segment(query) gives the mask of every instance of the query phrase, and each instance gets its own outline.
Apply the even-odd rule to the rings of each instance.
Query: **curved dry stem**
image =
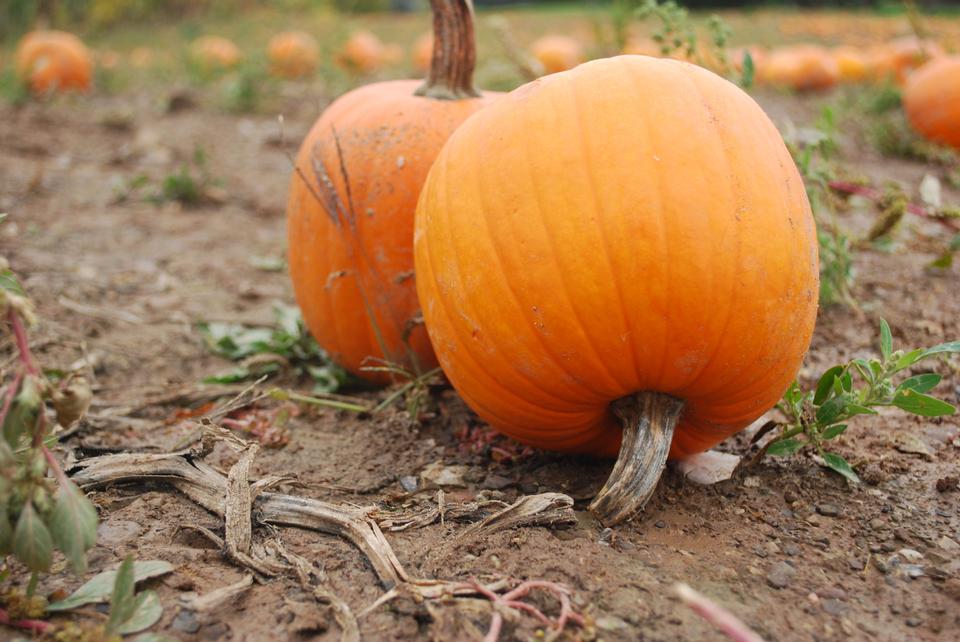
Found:
[[[434,38],[432,60],[427,80],[414,94],[442,100],[454,100],[477,97],[481,94],[473,85],[473,75],[476,62],[476,52],[472,0],[430,0],[434,23],[433,32]]]
[[[654,491],[665,466],[675,428],[684,406],[683,401],[662,393],[648,391],[634,394],[617,400],[610,407],[622,423],[623,437],[619,455],[608,480],[589,507],[603,523],[610,525],[619,523],[631,517],[644,506]]]

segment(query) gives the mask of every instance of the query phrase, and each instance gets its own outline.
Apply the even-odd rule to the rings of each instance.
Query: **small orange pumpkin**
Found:
[[[831,53],[836,63],[841,81],[849,83],[857,83],[866,80],[871,74],[871,64],[868,56],[855,47],[845,46],[841,46],[833,49]]]
[[[582,45],[578,40],[567,36],[557,35],[549,35],[536,40],[531,46],[531,53],[541,64],[546,74],[550,74],[571,69],[584,61],[585,57]]]
[[[466,402],[494,428],[522,442],[544,448],[609,456],[621,449],[617,467],[592,508],[607,522],[621,521],[640,507],[652,492],[668,454],[680,458],[707,449],[753,422],[777,402],[796,374],[811,337],[817,310],[818,284],[817,237],[803,182],[777,129],[753,99],[725,79],[690,63],[640,56],[621,56],[592,62],[524,85],[471,117],[450,138],[431,169],[418,204],[414,241],[417,287],[428,332],[445,373]]]
[[[275,35],[268,43],[267,55],[272,73],[278,76],[286,78],[300,78],[308,76],[314,73],[319,62],[319,49],[315,40],[310,34],[300,31],[291,31]]]
[[[371,358],[386,360],[419,373],[437,364],[420,318],[413,273],[413,218],[420,190],[430,167],[447,137],[469,116],[491,101],[493,95],[479,93],[472,84],[476,53],[470,0],[432,0],[436,40],[428,81],[396,81],[371,84],[352,91],[337,99],[321,116],[304,141],[297,156],[287,209],[290,272],[297,300],[312,334],[333,359],[355,374],[377,382],[389,382],[389,376],[362,370]]]
[[[219,36],[203,36],[194,41],[191,47],[191,55],[196,64],[206,71],[229,69],[237,66],[242,58],[240,50],[233,42],[226,38]]]
[[[840,78],[840,73],[836,60],[821,47],[813,45],[797,45],[773,51],[758,69],[758,79],[762,82],[792,88],[799,91],[813,91],[829,89],[836,85]]]
[[[378,70],[384,63],[386,51],[384,44],[376,35],[368,31],[359,31],[352,34],[345,44],[337,58],[339,64],[351,71],[363,74],[369,74]]]
[[[960,56],[944,56],[931,61],[910,75],[903,93],[903,103],[908,120],[916,131],[927,139],[960,149]]]
[[[34,93],[41,94],[59,91],[87,91],[91,88],[94,64],[90,51],[76,35],[60,31],[48,30],[30,32],[23,37],[17,48],[15,64],[18,76],[27,84]]]

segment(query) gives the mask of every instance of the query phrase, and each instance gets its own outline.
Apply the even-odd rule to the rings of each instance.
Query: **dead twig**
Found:
[[[214,611],[223,604],[248,590],[253,584],[254,577],[252,573],[246,575],[237,582],[211,591],[203,595],[189,594],[180,597],[181,604],[185,608],[198,613],[204,613]]]
[[[506,508],[469,527],[456,538],[456,544],[480,537],[487,537],[498,531],[513,528],[535,526],[558,527],[571,525],[577,523],[573,509],[574,499],[562,493],[543,493],[541,494],[524,496]]]

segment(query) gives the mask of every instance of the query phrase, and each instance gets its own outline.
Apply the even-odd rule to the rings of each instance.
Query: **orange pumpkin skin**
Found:
[[[776,128],[749,95],[712,73],[688,63],[637,56],[597,60],[525,85],[469,118],[450,138],[431,170],[418,203],[415,232],[417,287],[428,332],[445,373],[467,403],[494,428],[524,443],[548,449],[610,455],[618,452],[621,428],[608,409],[611,402],[640,391],[660,391],[687,403],[671,445],[672,458],[705,450],[752,422],[776,403],[797,372],[813,331],[818,299],[818,263],[815,227],[801,178]]]
[[[907,117],[913,128],[925,138],[960,149],[960,56],[946,56],[931,61],[910,75],[903,93],[903,102]]]
[[[345,68],[359,73],[368,74],[375,72],[383,65],[386,53],[385,47],[381,40],[374,34],[368,31],[360,31],[353,34],[345,44],[338,57],[338,62]]]
[[[281,77],[288,78],[301,78],[313,74],[319,62],[319,48],[314,38],[309,33],[295,31],[276,34],[268,44],[267,56],[270,63],[271,72]]]
[[[194,41],[191,47],[191,54],[195,62],[204,69],[210,71],[218,69],[229,69],[234,67],[240,62],[242,55],[239,49],[233,42],[226,38],[218,36],[203,36]]]
[[[543,67],[546,74],[551,74],[571,69],[583,62],[585,58],[582,45],[576,39],[565,36],[554,35],[541,37],[531,45],[531,52]]]
[[[423,325],[418,322],[419,310],[413,276],[413,219],[419,192],[431,165],[447,137],[465,119],[492,99],[489,95],[476,99],[438,100],[413,95],[422,82],[410,80],[371,84],[347,93],[329,107],[310,131],[298,154],[287,209],[290,272],[297,300],[311,333],[334,360],[352,372],[375,382],[388,382],[388,376],[360,371],[372,356],[422,371],[437,364]],[[323,168],[344,210],[330,212],[314,195],[323,195],[314,167]],[[349,177],[349,191],[343,174]]]
[[[41,94],[57,91],[88,91],[92,85],[93,61],[91,54],[82,41],[72,33],[52,31],[36,31],[26,34],[18,45],[15,63],[18,75],[30,88],[34,93]]]

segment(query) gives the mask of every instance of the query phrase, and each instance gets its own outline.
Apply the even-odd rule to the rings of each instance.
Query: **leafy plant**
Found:
[[[0,554],[11,554],[32,572],[26,597],[33,596],[40,573],[49,570],[55,549],[62,552],[75,572],[86,570],[86,552],[96,543],[97,511],[87,498],[66,476],[49,449],[51,427],[46,415],[46,401],[51,402],[57,412],[58,423],[67,427],[84,413],[90,401],[89,385],[79,379],[68,378],[56,387],[44,376],[31,354],[26,328],[34,321],[32,307],[17,279],[0,256],[0,313],[11,330],[17,355],[12,379],[6,382],[0,395],[0,424],[2,431],[0,442]]]
[[[209,189],[215,182],[209,174],[206,151],[201,147],[195,147],[191,162],[182,164],[177,171],[167,176],[162,180],[159,190],[152,199],[156,202],[169,201],[176,201],[186,205],[196,205],[207,199]]]
[[[199,329],[208,348],[214,353],[231,360],[241,362],[241,367],[204,379],[204,383],[233,383],[278,373],[283,370],[290,370],[298,376],[308,376],[314,381],[314,392],[334,392],[350,380],[348,374],[330,360],[306,329],[299,308],[277,304],[274,308],[275,326],[268,328],[216,322],[200,324]]]
[[[793,129],[785,133],[785,139],[804,182],[812,210],[817,223],[820,260],[820,302],[825,305],[841,302],[855,307],[851,288],[855,277],[852,258],[852,243],[840,227],[836,215],[835,197],[828,186],[836,174],[832,157],[837,148],[835,115],[831,109],[825,108],[813,128]]]
[[[903,374],[921,361],[936,356],[960,353],[960,341],[948,342],[930,348],[907,351],[893,349],[891,330],[886,321],[880,320],[880,358],[865,359],[857,357],[846,364],[832,366],[821,375],[814,390],[804,392],[795,381],[788,389],[778,407],[788,420],[780,426],[780,434],[765,447],[766,454],[777,456],[790,455],[804,448],[812,449],[822,458],[826,466],[855,482],[860,481],[850,464],[841,456],[826,450],[824,443],[837,438],[845,432],[850,419],[859,415],[877,415],[876,408],[895,407],[915,415],[935,417],[955,414],[956,407],[928,394],[941,380],[941,375],[930,372],[902,378]]]

